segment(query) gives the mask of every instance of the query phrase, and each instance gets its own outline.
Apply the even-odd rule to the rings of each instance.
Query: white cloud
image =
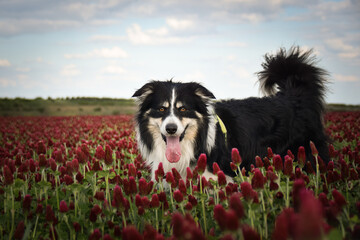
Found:
[[[127,52],[122,49],[118,47],[114,47],[112,48],[108,48],[96,49],[90,52],[83,54],[64,54],[65,58],[70,59],[80,59],[99,58],[127,58],[128,56]]]
[[[235,76],[236,76],[241,79],[249,80],[253,75],[253,74],[249,72],[249,71],[244,68],[240,67],[235,67],[237,68],[233,68],[233,70],[235,74]]]
[[[0,59],[0,67],[7,67],[11,66],[11,63],[6,59]]]
[[[356,58],[360,56],[360,49],[358,49],[352,52],[347,52],[339,53],[339,57],[342,58],[348,59],[352,59]]]
[[[31,69],[27,67],[22,67],[24,68],[19,67],[15,69],[17,70],[15,71],[20,72],[29,72]]]
[[[189,42],[193,39],[190,37],[184,37],[174,36],[173,31],[181,31],[190,30],[187,28],[191,26],[190,21],[186,20],[178,20],[174,18],[167,18],[166,21],[167,25],[162,27],[143,30],[139,24],[133,24],[126,29],[126,36],[110,35],[95,35],[90,38],[91,41],[104,41],[108,42],[127,41],[134,45],[152,45],[175,44],[179,44]],[[65,57],[68,58],[89,58],[97,54],[93,52],[85,54],[66,54]]]
[[[96,5],[94,4],[89,4],[77,2],[73,2],[66,6],[65,7],[66,11],[70,13],[77,14],[83,18],[83,19],[87,20],[94,16],[96,13]]]
[[[195,24],[192,20],[186,19],[181,20],[173,17],[171,18],[167,18],[166,21],[167,25],[171,28],[175,30],[186,30],[190,28],[193,28]]]
[[[28,75],[22,74],[20,74],[16,76],[17,78],[17,83],[19,87],[27,89],[34,89],[34,88],[38,89],[42,87],[43,87],[43,83],[42,83],[39,81],[31,79]]]
[[[329,39],[325,41],[328,45],[329,46],[334,49],[336,50],[345,51],[351,51],[353,47],[344,43],[343,39],[339,38],[334,38],[336,39]]]
[[[232,47],[246,47],[247,45],[247,43],[239,41],[231,41],[233,42],[229,42],[228,41],[227,46]]]
[[[167,37],[165,36],[169,35],[169,30],[165,27],[162,27],[158,28],[150,29],[146,30],[146,33],[149,35],[161,37]]]
[[[211,11],[210,14],[210,19],[218,23],[254,23],[254,24],[268,20],[274,18],[274,17],[279,9],[277,9],[266,11],[266,8],[262,9],[264,10],[260,9],[251,9],[247,12],[242,9],[238,12],[234,12],[229,9],[224,9]],[[239,7],[235,7],[235,9],[239,9]]]
[[[121,36],[105,35],[95,35],[91,37],[90,40],[95,41],[111,41],[109,42],[117,41],[121,41],[126,39],[126,37],[125,36]]]
[[[356,5],[356,1],[353,2],[348,0],[343,0],[345,1],[322,1],[313,7],[314,14],[315,14],[321,18],[321,19],[325,20],[332,17],[334,14],[347,12],[348,13],[352,11],[357,12],[356,10],[357,6],[354,5]]]
[[[265,20],[265,16],[263,14],[259,13],[245,13],[240,15],[240,19],[243,21],[253,23],[257,23]]]
[[[74,28],[114,24],[117,20],[117,14],[125,10],[122,6],[125,2],[109,0],[110,1],[103,0],[96,3],[92,3],[76,0],[68,2],[69,1],[55,1],[49,2],[45,0],[39,0],[35,2],[31,2],[24,0],[15,0],[17,1],[5,2],[0,2],[0,35],[13,35],[31,32],[46,32],[67,29],[74,29]]]
[[[195,72],[187,74],[188,75],[185,75],[183,80],[186,81],[190,81],[201,82],[205,80],[206,78],[204,74],[200,71],[195,71]]]
[[[144,31],[138,24],[134,24],[129,28],[127,30],[127,37],[130,42],[135,45],[152,45],[173,44],[178,44],[188,42],[192,40],[190,38],[180,37],[175,37],[170,35],[168,29],[164,27],[159,28],[155,29],[151,29]]]
[[[334,78],[336,81],[345,82],[357,82],[359,81],[359,77],[351,75],[346,75],[334,74]]]
[[[19,74],[18,76],[17,74],[17,78],[22,81],[24,81],[28,79],[29,78],[28,75],[23,74]]]
[[[107,74],[115,74],[117,75],[126,73],[126,70],[123,68],[117,65],[110,65],[103,68],[103,72]]]
[[[8,79],[2,78],[0,78],[0,86],[5,87],[14,87],[16,86],[16,82]]]
[[[333,38],[331,39],[326,39],[325,42],[330,48],[338,52],[338,56],[341,58],[348,59],[352,59],[356,58],[360,56],[360,47],[356,47],[352,45],[345,43],[344,39],[340,38]]]
[[[86,53],[88,54],[64,54],[64,57],[68,59],[85,59],[90,58],[93,56],[89,54],[91,53]]]
[[[60,73],[62,73],[60,74],[66,77],[72,77],[80,75],[80,72],[76,65],[72,64],[70,65],[68,65],[64,67]]]
[[[58,19],[54,20],[48,19],[36,19],[30,18],[26,19],[22,18],[23,19],[0,19],[0,34],[8,35],[12,35],[27,32],[42,32],[52,30],[56,30],[60,29],[77,27],[81,26],[81,23],[73,20],[69,20],[65,19],[64,20]]]
[[[225,59],[228,61],[232,62],[236,60],[237,58],[237,56],[235,55],[227,55]]]
[[[110,49],[108,48],[96,49],[93,51],[93,55],[98,57],[107,58],[127,58],[128,56],[128,55],[125,51],[118,47],[114,47]]]

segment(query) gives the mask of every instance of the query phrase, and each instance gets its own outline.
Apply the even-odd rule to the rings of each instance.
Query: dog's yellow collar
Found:
[[[225,143],[227,143],[227,130],[225,125],[221,119],[218,115],[216,115],[217,121],[219,124],[222,132],[223,132],[225,139]]]

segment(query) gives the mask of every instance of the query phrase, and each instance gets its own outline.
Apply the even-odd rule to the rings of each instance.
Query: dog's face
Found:
[[[195,139],[199,128],[205,117],[209,115],[209,108],[211,100],[215,98],[213,94],[199,84],[195,83],[176,83],[171,81],[161,82],[156,80],[145,85],[134,93],[133,97],[137,97],[139,107],[139,111],[137,117],[137,124],[138,140],[142,154],[146,158],[156,153],[156,158],[166,159],[169,163],[175,163],[186,161],[188,166],[190,155],[193,155]]]

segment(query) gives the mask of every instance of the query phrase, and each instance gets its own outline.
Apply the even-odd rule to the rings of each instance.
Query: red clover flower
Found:
[[[199,158],[198,159],[197,165],[198,169],[198,173],[201,175],[203,174],[206,168],[207,162],[207,158],[205,154],[200,154]]]
[[[242,159],[237,148],[233,148],[231,154],[232,163],[233,161],[235,165],[238,166],[242,163]]]

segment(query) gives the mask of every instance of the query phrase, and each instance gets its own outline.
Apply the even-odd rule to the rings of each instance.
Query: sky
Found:
[[[217,99],[257,97],[261,96],[256,73],[262,70],[261,66],[265,53],[275,53],[282,47],[299,46],[306,50],[312,48],[318,59],[318,65],[329,72],[329,81],[326,102],[331,103],[360,104],[360,0],[269,0],[265,1],[253,0],[103,0],[96,1],[80,0],[49,1],[45,0],[0,0],[0,98],[13,98],[17,97],[36,98],[80,97],[84,96],[97,97],[131,98],[136,89],[151,80],[197,81],[201,83],[213,93]]]

